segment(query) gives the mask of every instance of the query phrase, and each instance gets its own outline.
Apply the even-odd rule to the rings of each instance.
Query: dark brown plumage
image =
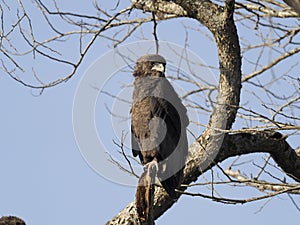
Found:
[[[145,217],[147,219],[153,196],[153,193],[155,176],[157,176],[165,190],[173,199],[177,199],[177,195],[175,189],[182,183],[183,171],[188,148],[186,133],[186,128],[189,122],[186,114],[186,110],[174,89],[165,77],[164,73],[166,62],[164,58],[158,55],[147,55],[142,57],[137,62],[133,74],[135,78],[134,84],[133,103],[131,111],[132,113],[132,151],[134,156],[139,156],[141,162],[144,166],[145,170],[140,179],[136,195],[137,210],[140,218]]]

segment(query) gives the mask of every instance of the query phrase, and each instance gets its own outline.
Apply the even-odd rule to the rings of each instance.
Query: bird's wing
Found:
[[[188,150],[188,146],[186,132],[186,127],[188,126],[189,122],[187,115],[187,111],[179,98],[177,94],[169,82],[166,80],[162,84],[161,90],[164,90],[164,99],[159,99],[160,103],[159,105],[164,109],[164,120],[167,127],[167,131],[166,135],[164,139],[161,143],[159,147],[159,154],[161,157],[162,162],[159,164],[158,177],[162,184],[165,189],[172,198],[177,198],[176,195],[175,189],[181,184],[183,176],[183,171]]]
[[[131,125],[131,141],[132,153],[134,157],[138,156],[140,151],[140,149],[138,143],[138,139],[136,135],[135,134],[134,129]]]

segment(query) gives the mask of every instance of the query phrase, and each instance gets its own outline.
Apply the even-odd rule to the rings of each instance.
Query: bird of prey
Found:
[[[174,89],[165,77],[165,71],[166,61],[162,56],[155,54],[149,54],[139,58],[136,63],[133,74],[135,78],[134,85],[132,109],[131,107],[132,119],[131,129],[132,135],[132,148],[133,156],[139,156],[140,161],[144,166],[144,171],[139,180],[136,195],[136,201],[137,211],[140,219],[147,220],[149,216],[149,212],[153,202],[154,185],[155,177],[157,177],[164,188],[171,198],[175,199],[179,198],[175,191],[182,182],[183,174],[188,148],[186,129],[189,123],[185,108]]]

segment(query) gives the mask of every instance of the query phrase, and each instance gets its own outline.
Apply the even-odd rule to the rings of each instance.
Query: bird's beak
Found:
[[[164,72],[165,70],[165,68],[163,64],[161,63],[155,63],[153,67],[150,69],[153,70],[160,72]]]

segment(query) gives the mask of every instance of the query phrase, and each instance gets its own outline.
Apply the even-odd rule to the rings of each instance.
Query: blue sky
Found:
[[[1,101],[0,134],[0,175],[1,179],[0,198],[0,215],[16,215],[24,219],[28,225],[54,225],[69,224],[80,225],[87,224],[91,225],[104,224],[114,216],[129,203],[134,200],[135,187],[131,185],[123,185],[105,178],[86,161],[75,139],[73,121],[73,103],[80,83],[95,61],[107,51],[107,41],[98,40],[96,44],[83,63],[74,77],[67,82],[44,91],[42,95],[36,97],[36,91],[24,87],[14,81],[7,75],[1,72],[0,79],[0,97]],[[202,223],[225,224],[242,224],[246,225],[267,223],[276,225],[285,223],[298,224],[299,218],[299,212],[292,204],[288,196],[284,195],[270,199],[244,205],[227,205],[216,203],[206,199],[183,196],[173,207],[157,220],[157,225],[176,224],[197,224]],[[189,48],[201,43],[201,51],[195,51],[205,63],[216,66],[216,51],[213,44],[204,35],[195,37],[191,31]],[[111,141],[119,135],[109,132],[100,133],[108,128],[102,124],[100,116],[103,112],[100,96],[96,105],[96,126],[102,138],[106,140],[106,146],[110,143],[112,149],[116,148]],[[170,35],[181,21],[177,19],[177,23],[168,22],[159,30],[161,39],[170,41],[180,45],[184,44],[185,37],[176,37],[176,35]],[[85,12],[93,6],[86,5],[86,1],[77,1],[71,6],[64,3],[60,3],[61,8]],[[51,79],[58,69],[45,62],[39,66],[43,79]],[[127,77],[123,79],[114,87],[120,87],[122,82],[127,84],[133,81],[129,72]],[[66,49],[65,55],[72,54],[72,49]],[[122,109],[119,113],[128,116],[128,112]],[[144,32],[151,34],[150,27],[146,27]],[[189,25],[195,25],[195,22],[185,22]],[[217,76],[217,71],[211,73]],[[299,197],[294,199],[299,203]],[[259,191],[252,192],[260,195]],[[239,193],[243,189],[236,189]],[[127,76],[125,71],[122,76]],[[25,74],[30,77],[30,72]]]

